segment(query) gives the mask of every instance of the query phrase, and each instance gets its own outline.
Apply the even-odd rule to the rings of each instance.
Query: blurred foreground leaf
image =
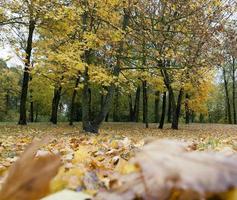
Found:
[[[42,141],[36,141],[29,145],[28,147],[24,152],[20,158],[10,167],[7,178],[3,184],[0,194],[0,200],[33,200],[38,199],[45,196],[49,191],[49,183],[52,178],[56,175],[59,168],[61,164],[59,157],[53,154],[49,154],[42,156],[35,157],[37,150],[41,147],[44,142]]]
[[[188,144],[175,141],[164,140],[160,140],[147,145],[144,148],[141,152],[136,155],[132,162],[140,168],[140,171],[124,176],[120,180],[120,184],[110,192],[102,192],[97,195],[96,199],[130,200],[135,199],[157,199],[162,200],[173,199],[171,200],[180,199],[193,200],[212,197],[212,196],[229,190],[237,186],[237,162],[236,157],[227,157],[220,153],[201,152],[191,151]],[[227,193],[230,197],[224,198],[232,200],[235,194]]]

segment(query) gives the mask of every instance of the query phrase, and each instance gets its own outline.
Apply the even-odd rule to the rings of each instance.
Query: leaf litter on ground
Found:
[[[188,151],[195,151],[190,153],[198,153],[197,157],[207,151],[212,155],[214,151],[222,151],[222,156],[234,158],[236,154],[235,150],[236,136],[229,134],[235,130],[227,129],[231,132],[224,137],[219,131],[214,132],[208,129],[198,127],[194,127],[193,131],[195,135],[191,132],[185,129],[175,132],[166,129],[161,132],[157,129],[151,128],[147,130],[139,127],[129,126],[123,128],[119,128],[115,125],[112,129],[102,129],[100,136],[89,136],[82,133],[78,133],[78,130],[72,131],[72,129],[59,127],[43,131],[35,130],[31,134],[10,135],[10,139],[6,140],[2,140],[2,145],[0,145],[0,151],[6,157],[1,157],[0,172],[3,165],[1,182],[3,182],[9,170],[7,170],[17,159],[27,145],[31,142],[33,137],[37,134],[42,137],[52,132],[52,136],[56,138],[47,145],[45,145],[36,152],[37,157],[51,156],[53,155],[60,156],[63,164],[59,169],[58,174],[50,181],[50,193],[61,191],[64,189],[69,189],[78,192],[83,192],[93,196],[97,194],[96,198],[101,197],[102,194],[111,195],[110,190],[116,191],[121,186],[121,180],[125,179],[136,180],[131,186],[140,184],[142,192],[142,185],[140,181],[141,167],[142,165],[134,161],[140,153],[141,149],[144,144],[149,143],[143,148],[146,149],[150,142],[160,138],[161,133],[166,137],[181,141],[182,146],[184,142],[190,141],[188,147]],[[178,199],[188,193],[185,188],[179,187],[169,180],[172,189],[163,191],[169,191],[169,199]],[[172,171],[172,173],[167,169],[157,168],[152,160],[144,160],[145,163],[149,163],[155,165],[151,169],[171,173],[168,177],[172,177],[171,180],[177,180],[182,175]],[[216,194],[214,192],[201,191],[193,187],[187,189],[194,197],[204,193]],[[164,153],[160,147],[154,151],[161,155],[166,159],[168,152]],[[176,165],[178,154],[175,158],[169,165]],[[178,153],[175,145],[170,145],[175,148],[168,147],[174,150],[176,154]],[[147,179],[152,175],[148,175],[143,177]],[[234,194],[230,195],[230,192],[228,192],[232,199]],[[135,190],[132,187],[127,190]],[[186,169],[191,170],[184,166],[184,170]],[[134,193],[139,196],[141,193]],[[226,185],[230,184],[227,180]],[[193,192],[189,190],[198,190]],[[221,189],[228,190],[227,188]]]

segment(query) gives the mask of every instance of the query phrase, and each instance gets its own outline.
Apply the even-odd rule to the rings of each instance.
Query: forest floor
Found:
[[[12,123],[0,123],[0,186],[3,181],[8,168],[15,162],[26,147],[35,137],[40,138],[51,137],[51,142],[36,153],[40,156],[53,153],[60,155],[63,162],[61,169],[51,185],[51,191],[54,192],[66,188],[77,190],[86,190],[89,194],[94,194],[99,186],[95,182],[87,188],[83,182],[86,172],[97,169],[96,174],[99,181],[109,189],[108,183],[110,179],[110,175],[103,176],[105,171],[119,172],[121,174],[126,174],[134,169],[127,162],[133,157],[137,150],[141,147],[148,141],[152,141],[156,139],[173,139],[192,143],[198,151],[221,151],[227,154],[237,151],[237,125],[209,124],[198,124],[180,125],[180,130],[170,130],[170,124],[166,124],[163,130],[158,129],[156,124],[151,124],[147,130],[142,123],[104,123],[100,130],[100,135],[89,135],[82,132],[80,123],[76,123],[74,126],[70,126],[66,123],[59,123],[59,125],[52,125],[48,123],[34,123],[27,126],[19,126]],[[80,169],[76,166],[80,165]]]

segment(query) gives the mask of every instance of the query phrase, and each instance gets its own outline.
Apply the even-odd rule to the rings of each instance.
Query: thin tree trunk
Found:
[[[35,108],[36,106],[35,111],[35,117],[34,122],[38,122],[38,105],[36,104]]]
[[[177,104],[177,106],[176,106],[174,94],[173,87],[172,89],[171,82],[169,76],[169,75],[166,70],[161,70],[162,75],[164,79],[165,84],[168,89],[170,98],[171,99],[172,109],[172,123],[171,128],[174,129],[178,129],[179,115],[179,111],[180,113],[179,109],[180,109],[178,105],[179,102],[179,100],[181,105],[182,96],[180,92],[179,97]],[[182,91],[182,90],[183,89],[179,90]]]
[[[188,103],[189,97],[188,93],[187,95],[186,93],[185,106],[185,123],[188,124],[190,123],[190,111]]]
[[[170,93],[169,92],[168,105],[168,113],[167,122],[170,123],[171,123],[172,119],[172,101]]]
[[[54,96],[52,102],[52,106],[51,117],[50,121],[54,124],[57,124],[57,121],[58,117],[57,119],[59,104],[61,96],[62,87],[60,86],[59,88],[54,90]]]
[[[156,91],[155,94],[155,101],[154,114],[154,118],[155,116],[154,122],[157,123],[159,122],[159,110],[160,96],[160,91]]]
[[[33,39],[33,35],[35,28],[35,21],[31,20],[30,19],[29,26],[29,32],[27,41],[26,54],[26,59],[24,71],[23,78],[22,86],[21,90],[20,105],[20,115],[18,124],[22,125],[26,125],[27,124],[26,113],[26,105],[28,89],[29,75],[29,71],[31,60],[31,56]]]
[[[163,95],[162,110],[162,112],[159,125],[159,129],[163,129],[165,119],[166,109],[166,92],[164,92]]]
[[[233,114],[234,124],[237,124],[236,107],[236,92],[235,77],[235,71],[236,73],[235,64],[235,58],[233,58],[232,65],[232,86],[233,92],[232,90],[233,96],[232,94],[233,100],[232,99],[233,103]]]
[[[195,118],[195,114],[193,110],[191,114],[191,122],[194,123]]]
[[[79,84],[80,80],[80,78],[78,75],[78,78],[76,80],[75,87],[73,91],[71,102],[70,116],[70,120],[69,125],[73,125],[74,118],[75,112],[75,101],[77,93],[77,88]]]
[[[228,123],[231,124],[232,124],[231,109],[229,94],[228,87],[228,83],[226,75],[226,71],[223,67],[224,86],[225,90],[226,101],[226,105],[227,109],[225,110],[227,110],[228,118]]]
[[[6,105],[5,112],[6,116],[8,114],[9,106],[9,100],[10,98],[9,91],[7,91],[5,105]]]
[[[108,112],[105,118],[105,122],[108,122],[109,120],[109,112]]]
[[[141,91],[140,85],[137,87],[135,100],[134,107],[134,112],[133,110],[134,114],[134,118],[135,117],[134,121],[137,122],[139,121],[139,115],[140,101],[140,89]]]
[[[183,89],[181,88],[178,96],[177,105],[174,113],[175,115],[174,117],[173,115],[172,128],[173,129],[178,129],[179,121],[180,114],[181,108],[182,99],[183,93]]]
[[[119,91],[118,87],[116,87],[115,92],[114,104],[113,109],[113,120],[114,122],[118,122],[119,120],[119,112],[118,114],[119,110]]]
[[[34,103],[31,99],[30,106],[30,122],[34,122]],[[31,96],[31,98],[32,98],[32,97]]]
[[[147,129],[148,127],[148,104],[147,89],[147,81],[145,80],[146,81],[142,81],[143,91],[143,124],[144,122]]]
[[[136,91],[134,106],[133,108],[133,104],[132,95],[129,95],[129,104],[130,120],[132,122],[138,122],[139,120],[139,115],[140,99],[140,86],[138,86]]]
[[[128,97],[129,99],[129,121],[132,122],[133,122],[133,115],[134,117],[133,108],[133,103],[132,96],[130,93]]]

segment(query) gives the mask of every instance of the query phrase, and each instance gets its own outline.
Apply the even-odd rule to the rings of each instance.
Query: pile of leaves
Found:
[[[159,140],[155,137],[137,137],[131,132],[127,131],[126,135],[121,128],[121,133],[116,132],[112,129],[97,136],[91,136],[84,134],[78,134],[77,129],[70,132],[62,129],[62,133],[57,135],[46,131],[42,132],[35,130],[29,129],[31,134],[19,134],[3,137],[0,143],[0,170],[1,190],[0,199],[5,200],[38,199],[49,194],[68,189],[77,193],[83,192],[94,198],[99,200],[106,199],[130,200],[135,199],[159,199],[163,200],[188,199],[222,199],[232,200],[237,199],[237,193],[235,189],[237,185],[237,160],[234,135],[230,138],[226,137],[221,140],[210,136],[187,140],[182,138],[169,140]],[[44,138],[46,134],[53,137],[47,141],[34,142],[28,147],[35,135]],[[149,129],[152,134],[154,133],[154,129]],[[164,134],[168,133],[165,129]],[[181,136],[183,132],[179,132]],[[177,137],[177,133],[173,136]]]

